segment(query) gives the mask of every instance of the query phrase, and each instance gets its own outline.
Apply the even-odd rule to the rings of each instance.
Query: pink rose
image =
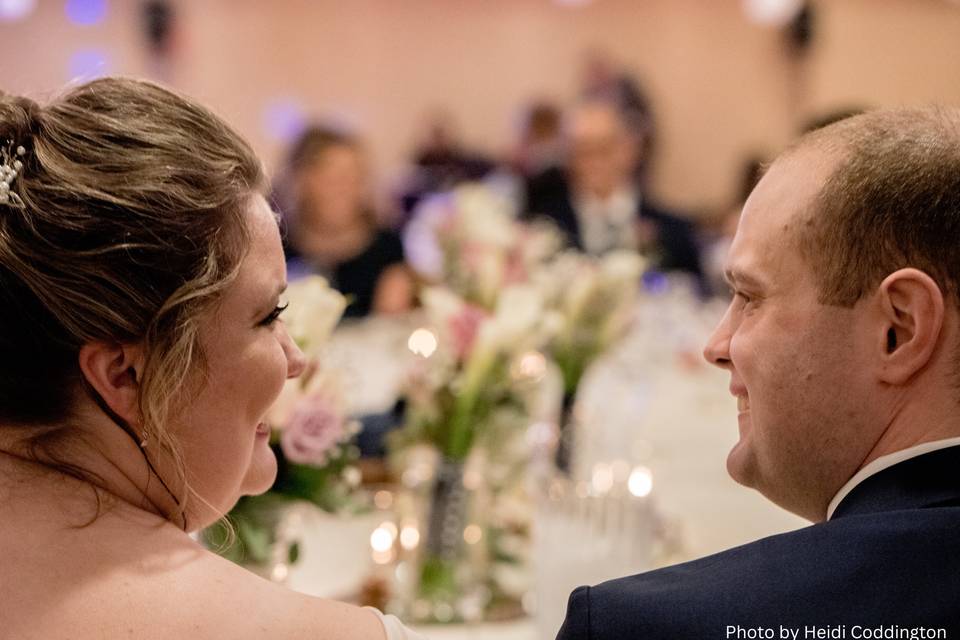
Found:
[[[470,354],[481,324],[489,316],[483,309],[466,303],[459,313],[450,318],[450,330],[453,341],[454,350],[458,359],[463,360]]]
[[[504,278],[504,284],[515,284],[527,282],[530,278],[524,260],[524,256],[522,248],[512,250],[508,255],[506,262]]]
[[[286,458],[293,463],[320,466],[325,465],[330,451],[346,438],[347,432],[343,414],[335,403],[326,394],[316,393],[301,399],[294,408],[288,423],[281,433],[280,446]]]

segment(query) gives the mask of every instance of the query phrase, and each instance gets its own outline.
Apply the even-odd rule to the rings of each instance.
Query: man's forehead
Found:
[[[623,123],[617,111],[611,106],[604,104],[591,104],[582,106],[573,114],[569,127],[570,137],[574,140],[590,140],[601,138],[615,137],[623,131]]]
[[[779,158],[764,175],[745,204],[728,257],[727,279],[736,285],[747,284],[761,286],[781,277],[784,270],[792,272],[802,265],[796,241],[798,228],[807,224],[815,213],[816,199],[835,166],[835,160],[829,155],[817,149],[805,149],[801,148]]]
[[[790,232],[796,225],[805,224],[814,213],[817,197],[836,166],[836,157],[815,148],[795,150],[777,159],[764,175],[748,198],[743,209],[738,233],[762,232],[766,234],[780,234]]]

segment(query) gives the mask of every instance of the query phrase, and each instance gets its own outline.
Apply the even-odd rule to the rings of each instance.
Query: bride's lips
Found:
[[[270,428],[264,423],[258,423],[256,431],[257,436],[270,436]]]

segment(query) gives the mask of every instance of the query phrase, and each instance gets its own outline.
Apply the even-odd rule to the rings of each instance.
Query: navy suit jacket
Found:
[[[867,478],[844,498],[829,521],[768,538],[687,563],[575,590],[569,598],[567,616],[557,640],[672,639],[716,639],[755,637],[795,637],[782,634],[781,627],[800,630],[796,638],[857,638],[855,625],[872,629],[884,624],[895,629],[944,628],[946,636],[895,635],[875,637],[960,637],[960,445],[908,459]],[[771,636],[737,635],[736,626],[745,629],[761,627],[775,631]],[[808,628],[842,630],[846,635],[806,635]]]
[[[656,234],[656,241],[659,254],[655,268],[665,271],[678,270],[688,272],[702,282],[703,276],[699,248],[695,239],[694,227],[691,223],[672,213],[655,206],[646,198],[641,198],[636,219],[650,222]],[[550,220],[561,230],[570,246],[583,250],[582,235],[578,218],[573,203],[569,182],[564,171],[554,167],[529,180],[526,186],[526,204],[524,218],[529,219],[540,217]]]

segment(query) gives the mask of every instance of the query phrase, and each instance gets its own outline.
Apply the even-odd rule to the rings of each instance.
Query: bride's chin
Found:
[[[271,448],[265,442],[261,447],[259,443],[255,448],[251,464],[244,479],[242,490],[242,495],[258,495],[267,491],[272,487],[277,475],[277,460]]]

